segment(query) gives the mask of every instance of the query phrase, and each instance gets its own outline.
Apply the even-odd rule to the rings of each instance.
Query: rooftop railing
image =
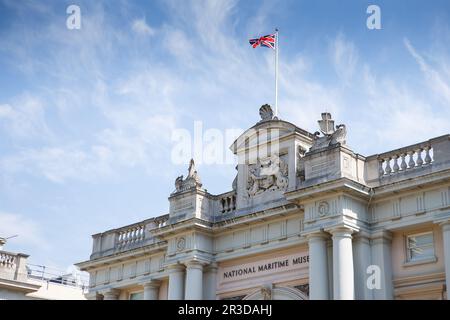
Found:
[[[148,219],[129,225],[94,235],[93,236],[93,251],[90,259],[92,259],[122,251],[128,250],[153,243],[158,240],[153,237],[149,231],[156,228],[160,228],[166,225],[169,217],[168,214],[154,218]]]
[[[450,168],[450,135],[445,135],[433,139],[404,147],[376,155],[371,156],[366,158],[366,167],[368,171],[368,181],[379,180],[383,185],[384,181],[400,180],[407,177],[411,177],[410,173],[414,175],[419,175],[423,173],[438,171]],[[376,167],[379,172],[374,172]]]

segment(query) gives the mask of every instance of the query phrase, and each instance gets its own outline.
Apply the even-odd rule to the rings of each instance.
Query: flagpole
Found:
[[[276,45],[275,50],[275,116],[278,117],[278,53],[279,33],[277,27],[275,30],[276,39],[275,44]]]

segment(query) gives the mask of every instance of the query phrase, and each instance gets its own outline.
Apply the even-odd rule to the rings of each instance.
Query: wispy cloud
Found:
[[[408,39],[404,37],[404,44],[408,51],[415,60],[426,78],[426,83],[431,90],[432,90],[446,102],[446,103],[450,103],[450,78],[447,73],[447,79],[444,79],[444,74],[430,66],[425,60],[423,56],[419,54]],[[446,70],[445,67],[439,70]]]
[[[144,18],[140,19],[137,19],[133,21],[132,26],[132,30],[138,34],[146,36],[153,36],[156,32],[154,29],[149,26]]]
[[[353,42],[346,40],[346,39],[343,33],[339,33],[332,43],[330,45],[330,50],[332,59],[334,66],[335,71],[340,79],[344,84],[348,85],[355,71],[358,60],[358,53],[356,48]]]

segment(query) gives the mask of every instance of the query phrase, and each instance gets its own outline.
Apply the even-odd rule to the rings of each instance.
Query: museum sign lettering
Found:
[[[249,263],[233,266],[229,266],[221,268],[220,273],[222,282],[228,281],[239,280],[239,279],[279,272],[294,270],[308,267],[309,263],[309,254],[301,254],[299,255],[294,255],[263,260],[253,263]]]

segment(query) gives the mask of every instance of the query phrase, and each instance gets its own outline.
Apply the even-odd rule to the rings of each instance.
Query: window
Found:
[[[434,253],[434,249],[433,232],[428,232],[426,233],[415,234],[407,236],[407,248],[408,262],[412,262],[431,259],[435,257]]]
[[[130,293],[129,300],[143,300],[143,292],[133,292],[135,293]]]

